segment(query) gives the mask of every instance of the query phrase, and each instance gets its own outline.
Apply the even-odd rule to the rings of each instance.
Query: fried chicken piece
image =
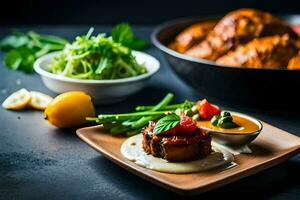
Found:
[[[246,68],[271,68],[275,69],[286,68],[289,61],[293,56],[297,54],[297,47],[293,38],[292,40],[289,35],[285,35],[281,36],[277,35],[278,36],[272,36],[255,39],[247,44],[238,46],[235,50],[229,52],[224,56],[216,60],[217,64],[229,66],[234,66],[238,67],[242,66]]]
[[[200,22],[195,24],[188,27],[178,35],[177,35],[175,39],[168,47],[178,52],[183,53],[185,52],[195,44],[198,43],[206,37],[210,30],[211,31],[212,30],[216,23],[216,21],[208,21],[204,22]]]
[[[238,45],[247,43],[255,38],[274,35],[279,35],[288,34],[292,37],[298,37],[297,35],[288,24],[281,20],[275,17],[269,13],[253,9],[239,9],[228,14],[219,21],[214,28],[208,35],[205,40],[194,46],[186,52],[186,54],[194,57],[211,60],[215,60],[229,51],[237,47]]]
[[[298,50],[300,51],[300,39],[299,37],[296,41],[295,39],[295,44]]]
[[[298,54],[291,59],[290,60],[288,64],[287,68],[291,70],[300,70],[300,52],[299,50]]]

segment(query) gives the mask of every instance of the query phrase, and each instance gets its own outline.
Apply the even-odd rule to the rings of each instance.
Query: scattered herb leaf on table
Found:
[[[31,31],[27,33],[15,32],[13,34],[6,37],[0,42],[0,50],[6,52],[4,59],[4,63],[9,69],[16,70],[21,70],[27,73],[33,72],[33,64],[36,59],[50,52],[61,50],[63,49],[65,45],[68,41],[60,37],[48,35],[41,35]]]

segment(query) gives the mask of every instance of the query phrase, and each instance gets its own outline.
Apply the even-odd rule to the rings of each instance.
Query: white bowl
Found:
[[[61,93],[69,91],[82,91],[92,96],[94,103],[98,104],[102,104],[113,103],[123,100],[128,96],[140,90],[146,86],[148,80],[159,70],[160,66],[159,61],[155,58],[145,53],[137,51],[133,51],[133,54],[136,58],[138,63],[144,64],[148,72],[144,74],[138,76],[120,79],[108,80],[88,80],[71,78],[60,75],[54,74],[47,70],[49,63],[53,57],[57,55],[62,52],[56,52],[50,53],[41,57],[35,61],[34,66],[34,70],[39,74],[40,74],[43,81],[47,88],[56,93]]]

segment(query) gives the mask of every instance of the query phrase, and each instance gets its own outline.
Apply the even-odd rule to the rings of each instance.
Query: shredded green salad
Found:
[[[133,35],[132,31],[128,25],[122,24],[114,28],[112,32],[112,36],[107,36],[102,33],[92,37],[93,28],[92,27],[85,36],[80,36],[76,37],[75,41],[68,45],[67,43],[61,54],[53,58],[49,65],[49,72],[62,75],[68,77],[80,79],[106,80],[111,79],[117,79],[135,76],[143,74],[147,72],[147,70],[143,64],[138,63],[134,55],[133,55],[130,47],[141,47],[146,44],[140,39],[136,40]]]

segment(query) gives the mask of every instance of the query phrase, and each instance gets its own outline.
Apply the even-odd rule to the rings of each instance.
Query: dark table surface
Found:
[[[39,111],[27,110],[15,112],[6,110],[0,107],[0,199],[109,199],[175,199],[184,198],[152,184],[130,173],[106,159],[83,142],[75,134],[75,130],[60,130],[50,125],[43,118],[43,113]],[[215,190],[191,198],[200,199],[212,199],[218,196],[225,198],[236,198],[245,197],[259,199],[300,199],[300,154],[282,164],[249,177]],[[128,111],[141,102],[152,104],[158,101],[168,92],[174,92],[176,96],[175,101],[181,101],[185,99],[196,100],[204,96],[191,89],[175,76],[159,51],[152,46],[146,51],[161,61],[161,71],[151,79],[148,87],[121,103],[108,106],[97,106],[97,113],[106,112]],[[45,87],[37,74],[30,75],[19,72],[10,71],[0,64],[0,99],[1,103],[11,92],[24,87],[30,90],[37,90],[55,96],[52,92]],[[226,103],[214,100],[223,107],[250,114],[292,133],[300,136],[300,117],[296,114],[280,111],[267,111],[237,106],[233,107]],[[74,27],[70,26],[36,26],[34,27],[20,27],[21,31],[32,29],[38,32],[59,35],[70,39],[79,34],[84,34],[89,27],[79,26]],[[136,26],[135,30],[138,36],[148,39],[153,27]],[[1,27],[0,32],[0,38],[8,33],[11,27]],[[111,27],[99,26],[95,30],[101,32],[109,31]],[[0,54],[1,61],[4,54]]]

